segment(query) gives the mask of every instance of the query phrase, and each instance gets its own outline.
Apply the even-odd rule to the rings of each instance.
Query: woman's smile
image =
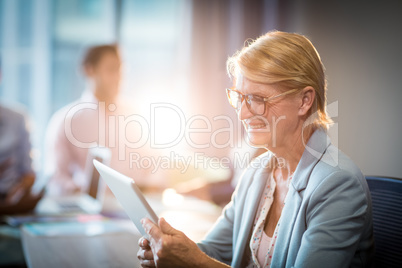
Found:
[[[269,123],[264,121],[266,121],[266,118],[265,120],[257,119],[259,120],[253,119],[255,120],[245,119],[247,120],[243,120],[243,124],[245,128],[245,129],[248,133],[253,132],[267,132],[267,129],[269,132]]]

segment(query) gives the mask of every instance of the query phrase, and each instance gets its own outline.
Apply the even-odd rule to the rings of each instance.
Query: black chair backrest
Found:
[[[402,267],[402,179],[384,177],[366,176],[366,179],[371,193],[373,210],[373,224],[375,244],[375,248],[374,263],[375,267]]]

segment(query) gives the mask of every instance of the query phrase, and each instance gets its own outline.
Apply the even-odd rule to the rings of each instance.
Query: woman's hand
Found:
[[[156,267],[155,264],[152,249],[151,251],[150,243],[148,240],[143,237],[141,237],[139,241],[139,246],[140,248],[137,254],[138,259],[140,260],[142,268],[143,267]]]
[[[210,258],[200,250],[196,244],[192,241],[183,233],[173,228],[162,218],[159,219],[159,226],[148,219],[143,219],[142,223],[145,230],[150,236],[149,241],[143,238],[141,238],[139,242],[140,248],[137,255],[141,262],[142,267],[207,267],[204,265]]]

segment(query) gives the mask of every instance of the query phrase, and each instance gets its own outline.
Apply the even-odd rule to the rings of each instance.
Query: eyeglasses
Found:
[[[250,112],[254,115],[261,115],[265,114],[266,108],[266,104],[273,100],[278,98],[284,96],[291,94],[299,90],[297,89],[293,89],[272,97],[262,97],[257,95],[249,94],[245,95],[234,89],[226,88],[227,95],[230,105],[238,111],[239,111],[241,107],[244,100],[246,100],[246,105]]]

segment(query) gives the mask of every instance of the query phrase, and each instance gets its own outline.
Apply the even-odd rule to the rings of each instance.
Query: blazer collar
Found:
[[[314,132],[305,147],[305,150],[297,167],[290,185],[285,201],[286,205],[283,209],[281,217],[281,225],[278,232],[278,236],[279,238],[276,243],[271,266],[274,267],[285,267],[290,266],[286,263],[291,236],[295,221],[297,217],[302,200],[299,192],[306,188],[311,172],[319,160],[322,159],[323,154],[330,144],[329,139],[325,131],[319,129]]]
[[[246,251],[249,252],[249,246],[250,236],[253,229],[253,225],[260,200],[268,177],[271,171],[271,165],[270,165],[273,155],[270,151],[262,155],[258,158],[261,162],[260,163],[262,168],[257,169],[251,181],[251,185],[248,185],[246,198],[244,201],[245,206],[244,207],[243,214],[241,220],[241,226],[238,233],[238,240],[243,242],[242,243],[238,243],[234,251],[232,263],[235,267],[242,267],[244,261],[249,261],[244,257],[247,257]]]
[[[302,156],[298,165],[296,169],[291,183],[293,187],[296,191],[300,191],[306,188],[311,173],[314,167],[317,163],[323,156],[324,153],[331,143],[329,138],[326,132],[321,129],[317,129],[312,135],[309,140],[306,146]]]

